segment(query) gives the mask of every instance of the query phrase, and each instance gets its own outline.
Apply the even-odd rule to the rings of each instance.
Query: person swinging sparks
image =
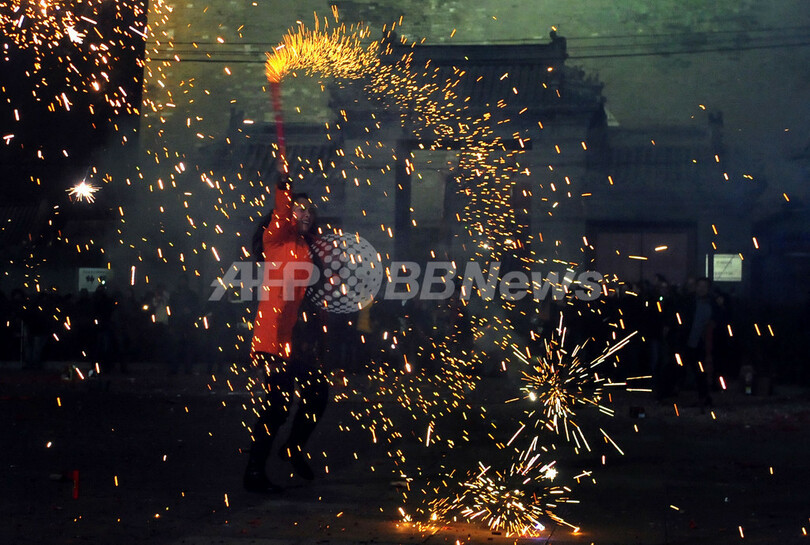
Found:
[[[315,211],[305,194],[291,194],[291,183],[280,181],[276,188],[275,207],[258,229],[253,252],[267,263],[267,270],[253,329],[251,352],[252,363],[263,375],[260,395],[257,404],[258,419],[252,431],[253,438],[243,482],[247,491],[259,493],[276,493],[282,491],[281,487],[271,482],[266,474],[266,465],[276,436],[291,412],[294,394],[299,395],[299,404],[294,416],[290,435],[279,451],[279,457],[290,462],[297,475],[308,480],[314,479],[314,473],[307,462],[305,444],[314,430],[327,405],[329,390],[328,380],[322,369],[320,313],[305,298],[309,275],[314,273],[316,257],[310,249],[314,239],[311,233],[315,223]]]

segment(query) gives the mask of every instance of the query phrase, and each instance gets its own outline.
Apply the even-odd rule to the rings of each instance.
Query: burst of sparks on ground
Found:
[[[568,527],[577,532],[579,527],[568,522],[556,512],[560,504],[578,502],[570,498],[571,488],[564,486],[551,484],[558,474],[554,462],[546,463],[541,462],[542,454],[528,449],[505,470],[498,470],[479,462],[477,469],[470,471],[460,483],[450,484],[453,480],[444,481],[442,486],[450,488],[441,497],[430,504],[431,518],[447,522],[457,518],[472,522],[483,522],[492,531],[504,531],[506,536],[539,537],[549,522]]]
[[[89,183],[85,180],[83,180],[71,188],[66,190],[70,197],[75,198],[76,201],[86,201],[90,203],[95,202],[95,193],[99,191],[100,188]]]

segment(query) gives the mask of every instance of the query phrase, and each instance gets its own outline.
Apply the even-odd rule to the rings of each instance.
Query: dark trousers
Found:
[[[297,388],[300,397],[298,407],[293,418],[290,434],[283,448],[302,450],[324,412],[328,402],[329,392],[329,384],[326,376],[321,369],[310,369],[303,366],[301,362],[288,361],[272,354],[258,353],[254,362],[265,369],[265,375],[262,400],[258,409],[259,417],[253,431],[254,438],[250,452],[250,462],[262,468],[269,455],[275,438],[290,414]]]
[[[695,348],[685,347],[683,353],[683,363],[685,368],[693,374],[698,397],[702,403],[710,400],[709,391],[709,384],[710,378],[705,371],[706,361],[702,362],[705,370],[701,370],[701,366],[702,355],[706,351],[701,347]]]
[[[169,369],[169,374],[177,374],[181,369],[186,374],[191,373],[196,354],[196,340],[194,337],[194,327],[193,323],[175,324],[170,333],[174,346],[174,356],[170,362]]]

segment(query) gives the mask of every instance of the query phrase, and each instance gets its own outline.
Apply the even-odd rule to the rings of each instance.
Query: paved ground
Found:
[[[390,483],[397,477],[384,448],[355,426],[348,412],[361,406],[357,401],[332,404],[310,445],[319,477],[312,483],[295,480],[281,462],[271,468],[272,477],[289,488],[283,495],[268,500],[242,492],[240,482],[247,436],[241,425],[247,396],[231,393],[222,374],[216,384],[202,376],[167,377],[153,369],[138,368],[129,376],[104,376],[83,382],[63,381],[55,373],[0,372],[0,410],[5,417],[0,424],[0,467],[4,467],[4,493],[0,498],[0,543],[115,543],[228,544],[346,543],[510,543],[515,541],[469,524],[421,528],[399,522],[402,493]],[[718,544],[746,542],[783,544],[807,542],[802,529],[810,529],[810,458],[806,455],[810,439],[810,399],[808,392],[782,386],[771,397],[748,397],[728,390],[717,397],[714,417],[688,405],[693,397],[689,391],[674,405],[658,405],[643,395],[616,398],[616,418],[591,416],[582,425],[603,427],[618,441],[625,455],[608,448],[605,466],[599,454],[574,456],[564,444],[558,450],[560,478],[583,468],[594,470],[595,481],[573,486],[572,496],[580,501],[559,512],[584,528],[578,536],[561,527],[546,536],[551,543],[645,544]],[[407,471],[419,466],[429,476],[442,464],[460,465],[493,460],[488,445],[474,437],[468,447],[449,451],[422,446],[406,436],[396,448],[408,453]],[[511,390],[506,378],[487,378],[471,399],[487,409],[491,420],[508,426],[516,413],[502,402]],[[630,405],[645,406],[645,419],[629,417]],[[78,497],[74,499],[73,470],[79,471]],[[351,432],[338,431],[338,424],[351,425]]]

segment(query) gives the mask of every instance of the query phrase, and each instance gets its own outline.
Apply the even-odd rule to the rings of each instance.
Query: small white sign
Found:
[[[742,281],[742,260],[739,254],[715,254],[713,257],[713,281],[728,282],[738,282]]]
[[[112,270],[104,268],[79,268],[78,273],[78,290],[86,289],[91,293],[95,292],[98,286],[107,284],[111,281],[113,274]]]

